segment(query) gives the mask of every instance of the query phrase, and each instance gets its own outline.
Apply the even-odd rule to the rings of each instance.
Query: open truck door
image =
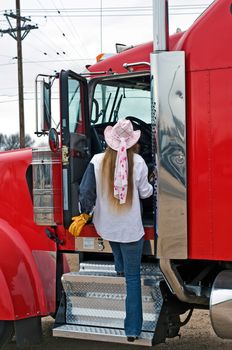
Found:
[[[78,202],[78,195],[80,182],[90,158],[89,129],[88,87],[86,79],[71,71],[61,71],[60,76],[60,100],[61,122],[61,134],[62,156],[62,167],[63,189],[63,222],[65,227],[67,228],[71,222],[71,218],[79,213]]]

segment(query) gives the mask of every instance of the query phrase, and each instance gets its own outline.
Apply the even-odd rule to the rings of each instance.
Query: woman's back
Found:
[[[98,234],[102,237],[107,240],[119,242],[130,242],[137,241],[144,235],[144,231],[141,216],[140,198],[146,198],[150,196],[153,190],[151,185],[147,182],[147,167],[142,157],[135,153],[133,159],[134,160],[133,169],[133,193],[131,206],[121,210],[118,210],[112,207],[109,198],[107,191],[102,180],[102,176],[104,179],[104,169],[102,169],[102,164],[105,154],[101,153],[94,156],[90,163],[93,163],[96,182],[96,202],[94,212],[94,217],[93,221]]]

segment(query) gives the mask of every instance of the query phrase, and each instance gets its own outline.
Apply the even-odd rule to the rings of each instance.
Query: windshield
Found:
[[[151,123],[151,115],[150,94],[149,90],[138,89],[129,87],[117,86],[111,86],[103,84],[98,84],[95,89],[92,109],[91,120],[91,124],[99,124],[104,123],[115,122],[128,116],[132,116],[142,120],[147,123]]]

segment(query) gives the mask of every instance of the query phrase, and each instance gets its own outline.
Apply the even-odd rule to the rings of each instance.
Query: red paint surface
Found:
[[[29,317],[35,316],[39,314],[46,315],[55,310],[55,266],[48,257],[43,262],[46,269],[41,275],[33,255],[33,251],[38,251],[47,252],[56,251],[56,247],[54,242],[47,238],[43,227],[37,226],[33,220],[33,212],[32,201],[26,180],[26,172],[31,163],[32,157],[31,149],[22,150],[0,153],[0,171],[1,175],[0,190],[0,244],[1,248],[0,261],[0,277],[1,281],[0,300],[0,319],[11,319]],[[51,287],[51,294],[46,294],[44,287],[45,284]],[[11,298],[12,304],[9,301],[9,307],[3,304]]]
[[[189,258],[196,259],[232,260],[231,246],[232,240],[231,200],[232,196],[232,158],[231,154],[232,136],[232,51],[231,47],[232,37],[231,22],[232,24],[231,1],[227,0],[216,0],[193,24],[186,32],[170,37],[170,50],[184,50],[186,57],[186,97],[187,151],[186,155],[187,163],[187,176],[188,246]],[[91,71],[104,71],[110,68],[114,71],[125,72],[121,65],[125,63],[144,61],[150,61],[150,54],[153,50],[152,43],[148,43],[122,53],[90,67]]]
[[[147,43],[136,46],[132,49],[127,50],[108,58],[93,65],[88,68],[90,72],[104,71],[108,71],[112,69],[113,72],[122,73],[126,73],[127,71],[123,66],[124,63],[143,62],[150,62],[150,55],[153,50],[153,45],[152,41]],[[179,34],[171,35],[169,44],[171,50],[173,49],[179,39],[184,33],[177,33]],[[139,69],[142,70],[146,70],[150,68],[146,65],[147,66],[140,66]]]
[[[90,224],[88,224],[84,226],[81,232],[80,237],[99,237],[99,236],[96,231],[94,225]],[[145,237],[144,235],[145,240],[154,240],[155,235],[154,232],[154,228],[152,227],[145,227]]]
[[[231,200],[232,194],[232,158],[231,154],[232,134],[232,120],[231,116],[232,104],[232,51],[231,47],[232,35],[231,26],[232,16],[230,11],[231,1],[227,0],[220,0],[214,2],[210,8],[204,13],[182,37],[177,45],[177,49],[186,51],[186,68],[187,72],[186,81],[187,115],[187,147],[188,181],[187,193],[188,199],[188,223],[189,257],[195,259],[232,260],[231,250],[232,242]]]

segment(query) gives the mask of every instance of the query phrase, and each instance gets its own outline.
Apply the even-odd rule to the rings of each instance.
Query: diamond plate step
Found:
[[[110,262],[89,262],[81,264],[79,273],[72,273],[64,274],[62,278],[63,285],[66,296],[66,323],[70,325],[84,325],[100,327],[109,327],[117,329],[124,328],[126,290],[125,289],[125,279],[122,277],[117,277],[114,268],[114,264]],[[155,331],[163,300],[159,287],[159,283],[162,278],[162,275],[158,267],[153,264],[142,264],[141,271],[142,298],[143,308],[143,325],[142,330],[148,332]]]
[[[61,303],[53,333],[54,336],[75,338],[82,339],[90,339],[98,341],[103,341],[128,344],[124,329],[125,307],[126,290],[125,285],[125,278],[116,276],[113,262],[102,262],[88,261],[90,262],[81,263],[79,272],[64,274],[62,277],[62,282],[65,294],[65,300]],[[140,339],[129,344],[147,346],[151,346],[155,333],[163,302],[162,295],[159,287],[160,281],[164,279],[157,265],[147,263],[141,265],[141,280],[142,292],[143,314],[143,322],[142,331]]]
[[[86,339],[90,340],[108,342],[121,343],[133,345],[148,346],[152,346],[153,332],[142,332],[139,339],[134,342],[128,342],[124,330],[120,329],[116,329],[99,327],[94,327],[75,325],[66,325],[68,324],[53,328],[53,336],[60,337],[73,338],[86,340]]]

